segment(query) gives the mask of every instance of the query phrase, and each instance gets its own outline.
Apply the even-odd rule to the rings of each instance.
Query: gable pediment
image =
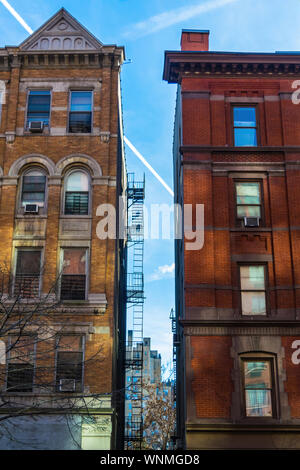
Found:
[[[23,51],[72,51],[87,51],[98,50],[102,48],[102,43],[99,41],[74,18],[64,9],[62,9],[40,28],[35,32],[20,45],[20,49]]]

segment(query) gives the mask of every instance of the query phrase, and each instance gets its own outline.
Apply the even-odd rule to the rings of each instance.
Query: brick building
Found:
[[[190,449],[263,448],[300,448],[300,369],[297,350],[300,338],[300,267],[299,263],[300,241],[300,198],[299,194],[300,170],[300,107],[297,103],[298,94],[292,95],[299,84],[300,53],[255,53],[209,52],[209,31],[182,30],[181,51],[165,51],[164,80],[178,84],[174,137],[174,169],[175,203],[187,204],[204,204],[204,246],[198,250],[188,249],[180,239],[176,243],[176,298],[178,337],[180,345],[177,350],[178,368],[177,372],[178,434],[182,445]]]
[[[101,204],[111,204],[119,210],[118,200],[125,187],[125,165],[123,152],[120,83],[120,68],[124,59],[124,48],[113,45],[104,45],[62,8],[19,46],[8,46],[0,49],[1,116],[0,127],[0,254],[1,269],[8,268],[12,282],[3,289],[8,296],[7,305],[18,296],[22,308],[43,301],[55,303],[55,309],[47,315],[49,330],[41,332],[29,322],[23,332],[18,358],[13,350],[8,354],[6,365],[1,365],[1,415],[8,413],[3,401],[28,410],[13,429],[15,439],[11,441],[4,435],[0,436],[0,448],[28,448],[57,449],[80,448],[108,449],[117,447],[117,435],[122,426],[122,413],[117,391],[124,387],[123,376],[118,370],[122,361],[119,346],[125,331],[125,302],[123,294],[124,242],[118,239],[100,239],[95,232],[100,218],[97,209]],[[68,435],[67,410],[75,419],[74,436]],[[71,410],[64,403],[74,396],[86,398]],[[4,338],[8,345],[19,334],[16,330]],[[41,373],[47,367],[47,384],[42,382]],[[39,415],[33,420],[28,416],[38,408]],[[47,361],[41,351],[48,347]],[[24,337],[32,339],[30,344],[24,344]],[[1,319],[6,314],[1,307]]]

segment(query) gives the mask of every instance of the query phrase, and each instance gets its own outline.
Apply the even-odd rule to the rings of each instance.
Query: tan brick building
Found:
[[[187,249],[188,240],[176,242],[176,292],[178,364],[178,435],[183,445],[190,449],[223,449],[254,448],[273,449],[300,448],[300,369],[299,358],[300,332],[300,299],[299,295],[300,277],[299,253],[300,247],[300,201],[299,197],[300,159],[299,53],[246,53],[209,51],[209,31],[182,30],[181,51],[167,51],[165,57],[164,80],[178,85],[174,138],[174,182],[176,203],[194,205],[193,231],[196,229],[195,204],[204,204],[204,244],[202,249]]]
[[[122,374],[116,372],[120,364],[119,347],[125,327],[125,301],[122,293],[124,262],[123,240],[99,239],[96,233],[97,224],[100,220],[96,209],[102,204],[111,204],[118,209],[118,198],[124,191],[125,167],[123,152],[120,83],[120,68],[124,58],[124,48],[113,45],[103,45],[65,10],[62,9],[19,46],[0,49],[0,81],[1,85],[0,138],[0,256],[1,266],[9,267],[13,281],[9,293],[13,299],[21,291],[21,297],[33,303],[42,298],[52,289],[51,300],[60,299],[61,303],[50,316],[52,332],[57,332],[44,341],[33,328],[35,355],[32,360],[32,375],[26,375],[26,386],[12,368],[13,353],[2,367],[3,376],[1,397],[17,397],[16,401],[30,407],[33,399],[37,402],[42,393],[44,405],[39,404],[39,417],[33,422],[25,417],[17,437],[28,437],[27,449],[37,444],[39,448],[77,448],[67,433],[67,427],[62,418],[64,414],[57,401],[62,397],[77,395],[93,396],[96,401],[74,409],[73,414],[79,416],[79,425],[75,432],[77,439],[77,447],[102,449],[115,447],[118,431],[117,414],[120,396],[115,392],[123,387]],[[47,344],[52,352],[47,361],[49,380],[47,387],[38,387],[40,370],[39,363],[45,363],[41,351]],[[89,415],[89,419],[100,426],[91,427],[81,419],[81,415]],[[19,446],[0,438],[0,448]]]

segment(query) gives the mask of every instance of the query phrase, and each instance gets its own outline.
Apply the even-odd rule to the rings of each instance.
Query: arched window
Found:
[[[33,168],[23,173],[22,181],[21,204],[24,208],[28,205],[36,205],[39,207],[44,207],[45,203],[46,181],[46,175],[44,171],[38,168]]]
[[[89,212],[89,188],[90,184],[89,177],[87,173],[81,170],[75,170],[68,174],[65,184],[65,194],[64,213],[67,215],[87,215]]]

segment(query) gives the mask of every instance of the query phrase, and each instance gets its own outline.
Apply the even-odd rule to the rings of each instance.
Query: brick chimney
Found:
[[[190,30],[184,29],[182,30],[181,43],[181,51],[209,51],[209,30]]]

